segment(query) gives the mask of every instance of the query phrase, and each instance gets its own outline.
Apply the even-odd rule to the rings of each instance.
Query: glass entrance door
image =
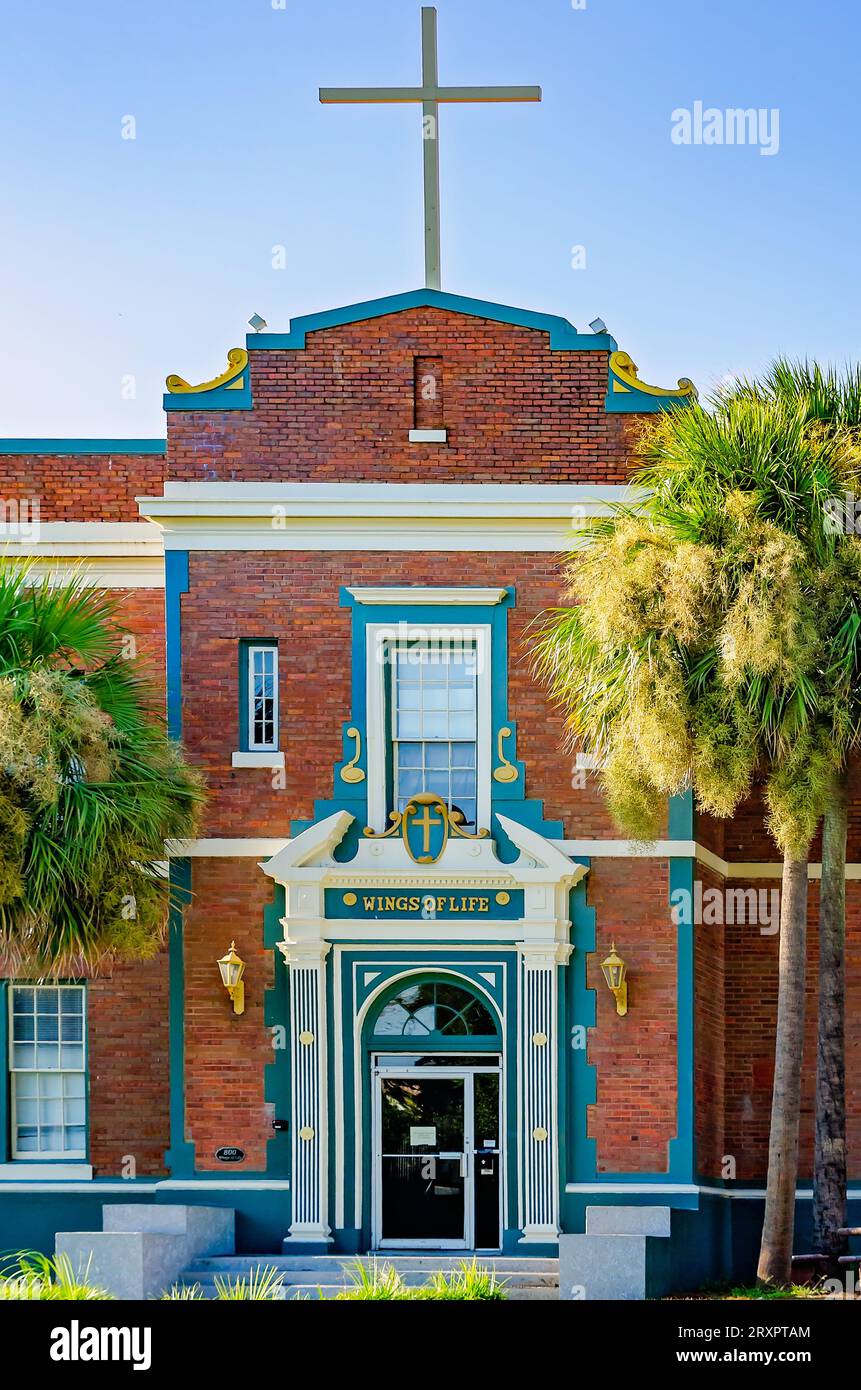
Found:
[[[409,1069],[382,1064],[375,1069],[375,1180],[374,1246],[383,1247],[453,1249],[462,1248],[499,1248],[499,1225],[499,1071],[463,1069],[445,1065],[445,1058],[417,1058]]]

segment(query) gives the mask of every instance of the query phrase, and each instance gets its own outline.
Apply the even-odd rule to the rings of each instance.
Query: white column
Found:
[[[519,944],[521,964],[520,997],[520,1047],[522,1122],[519,1147],[521,1220],[523,1231],[521,1243],[555,1242],[559,1235],[558,1088],[558,967],[568,961],[572,947],[566,944],[537,942]]]
[[[293,1217],[286,1243],[330,1243],[332,1238],[327,1218],[328,1183],[326,1001],[325,959],[331,947],[325,942],[298,943],[286,941],[278,943],[290,970],[290,989],[292,1173],[291,1184]]]

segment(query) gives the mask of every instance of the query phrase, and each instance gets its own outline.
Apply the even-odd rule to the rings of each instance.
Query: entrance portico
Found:
[[[559,1233],[558,973],[571,956],[569,892],[587,872],[538,832],[504,815],[496,817],[509,862],[489,837],[449,834],[436,861],[419,864],[405,835],[361,836],[351,858],[335,858],[346,848],[355,817],[345,809],[313,823],[261,868],[284,889],[286,907],[280,949],[289,968],[292,1096],[292,1218],[285,1248],[363,1250],[393,1242],[437,1248],[471,1248],[492,1229],[487,1203],[475,1186],[483,1181],[497,1190],[502,1224],[496,1243],[553,1244]],[[473,1001],[483,1017],[476,1033],[456,1010],[457,999]],[[403,994],[420,984],[447,986],[440,994]],[[406,1124],[398,1086],[406,1091],[416,1121]],[[497,1095],[497,1124],[489,1120],[493,1084]],[[403,1032],[395,1033],[394,1001],[402,1011]]]

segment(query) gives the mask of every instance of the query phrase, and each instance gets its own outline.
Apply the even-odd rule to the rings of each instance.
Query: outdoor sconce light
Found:
[[[607,986],[615,998],[617,1015],[624,1016],[627,1012],[627,966],[623,959],[618,955],[614,941],[611,948],[611,952],[602,963],[601,967]]]
[[[243,1014],[245,1009],[243,976],[245,968],[245,963],[236,952],[235,942],[231,942],[230,950],[217,962],[223,983],[233,1004],[234,1012],[238,1015]]]

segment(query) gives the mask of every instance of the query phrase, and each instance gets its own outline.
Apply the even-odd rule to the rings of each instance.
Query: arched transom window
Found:
[[[489,1008],[469,990],[451,983],[430,981],[406,986],[383,1006],[377,1018],[373,1032],[375,1038],[399,1038],[425,1042],[434,1037],[447,1039],[467,1036],[482,1037],[495,1036],[498,1031],[497,1023]]]

